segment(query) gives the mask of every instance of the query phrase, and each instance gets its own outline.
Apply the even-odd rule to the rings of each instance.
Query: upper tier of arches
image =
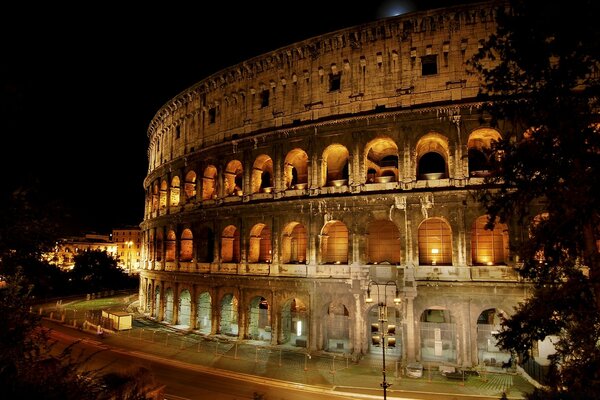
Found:
[[[339,116],[376,114],[387,111],[444,103],[450,104],[475,99],[479,88],[479,77],[468,73],[466,61],[478,50],[479,42],[494,30],[495,20],[494,5],[490,2],[413,13],[384,19],[311,38],[256,57],[217,72],[180,93],[161,108],[153,118],[148,129],[150,143],[148,151],[150,172],[173,160],[222,143],[254,138],[272,130],[293,128]],[[383,156],[373,161],[387,163]],[[373,157],[379,157],[375,148]]]

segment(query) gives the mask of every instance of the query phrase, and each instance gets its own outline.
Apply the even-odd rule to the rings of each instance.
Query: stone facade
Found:
[[[305,347],[310,351],[357,353],[380,352],[379,306],[366,303],[367,291],[387,308],[387,356],[408,361],[418,360],[459,365],[496,365],[510,356],[495,348],[491,332],[498,328],[498,313],[510,314],[514,306],[527,295],[528,286],[518,279],[508,245],[519,237],[519,227],[498,224],[494,231],[484,230],[486,214],[470,193],[483,185],[491,141],[502,137],[502,132],[482,124],[476,97],[479,87],[478,76],[467,73],[466,62],[495,27],[493,6],[486,3],[397,16],[327,34],[285,47],[218,72],[176,96],[159,110],[149,126],[149,171],[144,183],[146,190],[140,294],[142,308],[154,318],[207,334],[259,340],[272,344]],[[394,306],[395,289],[402,303]]]

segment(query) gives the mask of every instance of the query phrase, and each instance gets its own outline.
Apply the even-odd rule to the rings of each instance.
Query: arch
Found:
[[[207,200],[214,199],[217,194],[217,171],[216,166],[210,165],[205,168],[203,173],[202,184],[203,184],[202,189],[202,200]]]
[[[266,224],[258,223],[251,229],[248,252],[248,262],[253,263],[270,263],[272,259],[271,230]]]
[[[233,225],[229,225],[223,230],[221,238],[221,262],[232,262],[237,263],[240,259],[240,241],[239,230]]]
[[[470,176],[485,176],[489,175],[491,168],[491,162],[493,142],[497,142],[501,140],[501,135],[497,130],[490,128],[478,128],[470,134],[467,142],[468,154],[468,168]]]
[[[385,307],[385,312],[386,320],[382,325],[380,315],[380,309],[378,305],[374,305],[367,312],[366,320],[369,331],[366,337],[370,337],[369,346],[369,352],[375,354],[382,354],[382,346],[386,346],[386,352],[392,356],[400,356],[402,353],[403,338],[402,323],[402,319],[400,310],[394,306],[389,306]],[[382,333],[385,333],[385,343],[382,339]]]
[[[148,313],[152,313],[152,293],[153,295],[152,288],[152,284],[150,283],[148,283],[146,291],[146,312]]]
[[[306,152],[299,148],[297,148],[290,151],[286,156],[284,162],[284,169],[283,173],[284,177],[284,184],[286,189],[299,188],[307,185],[308,181],[308,156]]]
[[[193,257],[193,235],[190,229],[187,228],[182,231],[181,237],[180,250],[180,261],[191,261]]]
[[[503,223],[495,222],[493,230],[486,229],[486,225],[488,221],[489,217],[485,215],[477,218],[473,223],[471,237],[471,243],[472,261],[473,265],[505,265],[509,252],[509,244],[508,229],[507,225]]]
[[[207,292],[203,292],[198,295],[197,299],[196,316],[196,326],[200,333],[207,334],[211,334],[212,320],[212,300],[210,294]]]
[[[154,212],[158,211],[159,205],[159,189],[158,184],[156,181],[153,186],[152,193],[152,211]]]
[[[251,193],[258,193],[262,191],[268,192],[272,189],[273,185],[272,178],[273,180],[273,163],[272,159],[268,155],[262,154],[257,157],[253,165],[251,180]]]
[[[160,299],[160,287],[156,286],[154,292],[154,307],[152,311],[152,314],[154,318],[158,318],[159,317]]]
[[[348,230],[345,224],[340,221],[330,221],[323,226],[321,233],[321,249],[322,261],[323,263],[344,264],[348,264]]]
[[[166,180],[162,180],[161,183],[160,187],[159,202],[159,208],[161,209],[165,209],[167,205],[167,199],[168,185]]]
[[[429,218],[422,222],[418,230],[419,265],[452,265],[452,233],[449,225],[443,218]]]
[[[197,182],[196,184],[197,176],[195,172],[196,171],[192,170],[188,171],[185,177],[184,190],[187,201],[190,201],[194,199],[196,195],[196,188]]]
[[[338,144],[332,144],[324,150],[322,159],[321,186],[341,186],[348,183],[349,173],[349,153],[345,146]]]
[[[242,163],[238,160],[231,160],[227,165],[225,172],[225,195],[243,195],[243,168]]]
[[[221,301],[220,306],[220,312],[219,330],[221,334],[232,336],[237,336],[239,331],[238,322],[238,300],[233,294],[229,293],[224,295]]]
[[[281,313],[281,344],[289,343],[299,347],[306,347],[308,342],[309,322],[308,312],[305,302],[298,298],[293,298],[284,302]]]
[[[388,220],[374,220],[369,223],[367,231],[368,236],[367,255],[368,263],[377,264],[385,262],[398,265],[401,261],[401,243],[399,239],[400,235],[398,228],[394,223]]]
[[[168,323],[172,323],[173,321],[173,313],[174,301],[173,292],[172,288],[169,287],[165,292],[165,309],[163,319],[165,321]]]
[[[163,236],[162,229],[158,229],[156,235],[156,261],[162,261],[163,255]]]
[[[286,225],[283,231],[282,238],[281,261],[285,264],[291,263],[294,264],[299,264],[306,263],[307,258],[306,256],[308,236],[305,228],[300,222],[291,222]]]
[[[270,306],[267,300],[261,296],[257,296],[250,300],[249,309],[248,332],[248,336],[250,339],[270,342],[271,338],[271,323]]]
[[[177,325],[181,325],[189,327],[191,322],[191,296],[189,290],[186,289],[180,292],[179,298],[179,302],[178,315]]]
[[[457,340],[456,324],[449,310],[437,307],[433,307],[423,311],[420,318],[421,359],[424,361],[431,361],[455,363],[457,358],[456,344]]]
[[[178,176],[174,176],[172,179],[171,183],[170,192],[170,206],[178,206],[180,203],[180,180]]]
[[[174,231],[170,229],[167,233],[165,255],[165,261],[175,261],[176,243],[176,235]]]
[[[481,312],[477,319],[477,340],[478,362],[485,366],[498,367],[502,367],[502,364],[508,362],[511,357],[510,352],[502,351],[498,346],[497,339],[493,336],[501,330],[501,316],[503,313],[494,308],[489,308]]]
[[[417,175],[418,179],[441,179],[447,177],[448,167],[449,149],[448,138],[438,133],[432,132],[422,137],[417,143],[416,148],[416,155]]]
[[[348,308],[343,303],[332,303],[329,304],[325,318],[325,341],[324,346],[327,351],[334,352],[346,352],[350,350],[350,321]]]
[[[379,137],[370,141],[365,147],[364,160],[364,167],[367,172],[366,183],[383,183],[393,181],[397,181],[399,176],[398,165],[398,148],[395,142],[390,137]]]
[[[209,227],[201,227],[197,235],[197,244],[196,257],[199,262],[214,262],[214,248],[215,244],[214,239],[214,233]]]

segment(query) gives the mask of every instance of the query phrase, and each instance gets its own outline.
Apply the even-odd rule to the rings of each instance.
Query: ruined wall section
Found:
[[[490,2],[481,4],[415,13],[386,19],[327,34],[300,42],[254,58],[216,73],[178,95],[158,111],[149,127],[149,172],[170,161],[198,151],[207,150],[213,145],[254,135],[271,130],[297,126],[333,117],[377,113],[392,109],[413,108],[430,104],[440,104],[473,100],[479,90],[478,76],[468,74],[466,62],[478,49],[480,40],[494,30],[494,11]]]

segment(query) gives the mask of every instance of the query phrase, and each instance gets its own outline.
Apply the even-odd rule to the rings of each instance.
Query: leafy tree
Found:
[[[66,288],[66,277],[59,268],[42,261],[41,255],[52,248],[56,240],[59,223],[58,220],[62,214],[61,208],[58,204],[48,201],[36,188],[38,183],[34,182],[28,185],[20,185],[9,193],[0,196],[0,275],[5,276],[14,275],[19,269],[27,286],[31,286],[31,295],[38,297],[49,297],[54,295],[63,294]]]
[[[597,21],[600,10],[600,3],[593,0],[575,0],[565,4],[534,0],[511,0],[499,5],[497,17],[498,29],[482,46],[470,63],[483,79],[481,96],[487,105],[484,109],[492,125],[503,125],[504,139],[495,146],[497,174],[488,179],[489,187],[477,194],[490,214],[490,227],[496,219],[530,227],[529,232],[515,242],[519,265],[519,273],[534,284],[533,293],[504,324],[498,339],[502,347],[526,355],[533,342],[551,335],[557,335],[556,353],[551,359],[553,374],[548,391],[536,391],[531,398],[600,398],[600,258],[598,250],[600,235],[600,205],[598,191],[600,184],[600,126],[598,122],[598,107],[600,52],[600,32]]]
[[[111,289],[132,288],[137,284],[137,279],[130,278],[117,264],[117,260],[104,250],[87,250],[77,254],[74,258],[75,264],[70,274],[76,290],[85,292]]]
[[[7,278],[7,284],[0,289],[0,365],[0,386],[3,398],[72,400],[145,399],[145,393],[154,387],[153,377],[147,370],[141,369],[127,373],[111,373],[103,374],[98,370],[85,369],[85,364],[92,356],[74,356],[73,345],[60,352],[53,351],[53,344],[49,339],[49,331],[40,326],[40,316],[28,312],[31,301],[29,290],[24,284],[24,277],[18,271]]]

